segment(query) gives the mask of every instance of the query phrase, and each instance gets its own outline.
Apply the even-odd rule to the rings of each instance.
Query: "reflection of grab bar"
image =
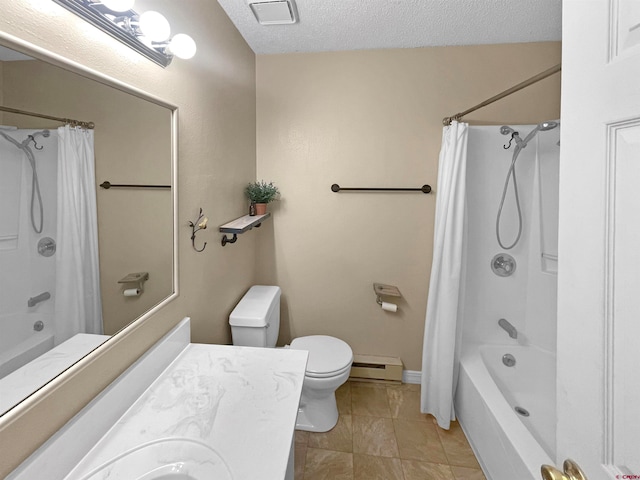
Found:
[[[34,297],[29,298],[28,303],[27,301],[28,307],[33,307],[39,303],[47,300],[51,298],[51,296],[49,292],[44,292]]]

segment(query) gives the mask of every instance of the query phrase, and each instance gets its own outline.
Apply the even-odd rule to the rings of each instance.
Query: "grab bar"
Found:
[[[33,307],[39,303],[47,300],[51,298],[51,294],[48,292],[44,292],[34,297],[29,298],[27,303],[29,307]]]

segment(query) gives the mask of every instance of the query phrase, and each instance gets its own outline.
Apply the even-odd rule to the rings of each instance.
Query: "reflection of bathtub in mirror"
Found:
[[[4,377],[37,358],[54,347],[54,340],[49,315],[36,313],[26,314],[0,314],[0,352],[0,381]],[[38,322],[42,322],[42,329],[38,331],[33,327]],[[3,396],[2,404],[6,403]],[[0,407],[0,412],[5,410]]]
[[[36,227],[40,219],[39,201],[32,204],[32,168],[26,154],[4,137],[0,138],[0,147],[9,151],[13,157],[0,159],[0,284],[0,379],[34,359],[40,366],[50,355],[39,361],[38,356],[80,334],[106,334],[104,340],[164,301],[175,292],[173,229],[174,225],[173,208],[175,189],[156,191],[140,189],[97,189],[98,240],[100,245],[100,296],[102,300],[102,321],[93,322],[100,328],[84,326],[87,315],[73,327],[68,327],[65,315],[59,315],[61,293],[56,291],[56,264],[62,247],[57,231],[57,165],[57,130],[61,122],[12,113],[2,112],[2,132],[21,142],[34,135],[36,142],[29,142],[37,170],[39,190],[43,200],[43,228],[38,233],[30,212],[34,209]],[[51,63],[33,58],[26,50],[24,56],[0,45],[0,97],[4,106],[37,113],[94,122],[96,185],[106,180],[116,183],[173,185],[176,155],[172,146],[175,129],[173,109],[160,100],[86,73],[76,67],[62,68],[59,60]],[[118,280],[135,271],[148,271],[150,276],[142,296],[126,299]],[[39,374],[31,390],[21,389],[23,396],[4,395],[4,383],[0,383],[3,392],[0,415],[69,366],[64,363],[59,370],[44,368],[40,372],[51,371],[49,378]],[[54,240],[58,251],[46,256],[35,246],[47,236]],[[77,360],[96,347],[91,343],[82,355],[76,344],[73,357]],[[45,300],[28,306],[30,298],[41,298]],[[44,292],[50,292],[50,298],[37,297]],[[51,135],[35,134],[48,129]],[[6,195],[12,196],[11,202],[4,202]],[[43,322],[35,329],[36,321]]]
[[[55,347],[49,345],[53,343],[53,335],[44,330],[35,334],[44,333],[42,340],[32,344],[29,356],[24,355],[17,357],[22,361],[29,357],[34,357],[29,361],[24,363],[20,368],[16,368],[12,372],[0,379],[0,390],[2,394],[0,398],[0,411],[6,411],[52,378],[72,365],[110,337],[105,335],[85,334],[81,333],[76,335]],[[16,349],[25,352],[29,351],[26,347],[22,348],[19,344]],[[10,359],[7,363],[11,363]]]

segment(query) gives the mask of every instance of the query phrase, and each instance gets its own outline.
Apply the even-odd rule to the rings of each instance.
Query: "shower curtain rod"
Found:
[[[71,119],[52,116],[36,113],[26,111],[3,106],[0,106],[0,111],[17,114],[30,116],[42,118],[52,120],[59,121],[72,126],[79,126],[83,128],[90,129],[94,129],[95,125],[94,122],[87,122]]]
[[[561,71],[561,63],[554,66],[498,94],[484,101],[479,104],[464,111],[443,119],[443,125],[449,126],[453,120],[459,121],[464,116],[474,111],[484,107],[496,101],[506,97],[520,90],[538,82],[556,73]]]

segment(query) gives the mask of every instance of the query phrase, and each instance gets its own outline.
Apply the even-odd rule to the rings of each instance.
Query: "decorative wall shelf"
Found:
[[[263,215],[256,215],[254,216],[246,215],[225,224],[219,227],[220,232],[233,234],[233,236],[230,240],[225,234],[222,238],[221,244],[224,246],[228,243],[235,243],[237,240],[237,235],[245,232],[255,227],[257,228],[261,226],[262,222],[271,216],[270,212]]]

